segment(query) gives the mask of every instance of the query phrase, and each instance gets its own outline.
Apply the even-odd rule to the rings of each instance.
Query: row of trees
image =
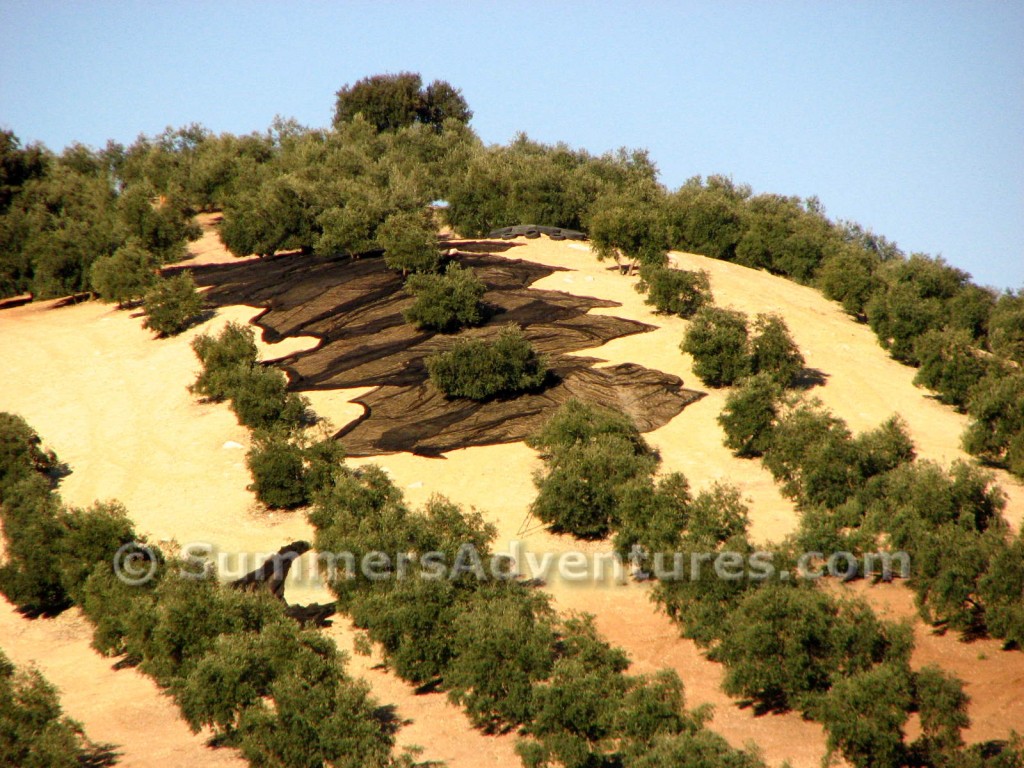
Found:
[[[783,319],[779,315],[759,314],[755,319],[754,334],[751,338],[745,313],[708,305],[699,311],[688,326],[684,339],[680,346],[682,351],[693,356],[693,371],[705,385],[716,387],[730,386],[750,376],[761,376],[782,388],[791,386],[805,366],[804,358],[793,340]]]
[[[546,596],[510,578],[481,578],[482,563],[489,561],[496,528],[441,497],[433,497],[421,511],[410,510],[387,475],[374,465],[355,470],[345,467],[333,440],[311,445],[283,419],[283,423],[276,432],[259,431],[248,460],[258,495],[273,487],[296,490],[296,504],[314,499],[308,516],[316,531],[314,546],[320,552],[349,554],[354,564],[383,553],[403,553],[406,564],[386,563],[381,578],[369,579],[328,559],[320,561],[339,607],[382,648],[387,661],[402,678],[418,685],[442,685],[476,725],[489,733],[521,728],[525,739],[517,746],[525,766],[655,765],[659,756],[700,748],[710,764],[760,766],[753,754],[736,750],[703,727],[706,714],[685,712],[682,683],[668,672],[649,677],[625,675],[628,659],[598,636],[589,616],[557,616]],[[232,697],[209,693],[209,688],[249,675],[246,659],[259,651],[248,642],[226,659],[205,657],[182,684],[182,710],[195,727],[208,724],[245,746],[248,711]],[[218,338],[199,337],[193,345],[204,366],[192,392],[229,397],[255,362],[256,352],[251,329],[229,324]],[[430,552],[452,568],[447,577],[427,573],[421,555]],[[284,478],[280,487],[266,482]],[[118,638],[117,628],[104,636]],[[252,687],[239,689],[248,697]]]
[[[838,599],[796,576],[797,543],[791,541],[770,551],[776,572],[774,578],[754,578],[749,572],[736,579],[724,579],[709,564],[659,579],[652,594],[689,637],[708,648],[710,657],[725,664],[724,690],[768,710],[797,709],[825,725],[830,747],[856,766],[951,765],[984,763],[978,750],[964,750],[960,732],[968,723],[962,682],[932,666],[913,672],[908,664],[913,643],[910,627],[879,620],[864,601]],[[653,479],[657,458],[625,416],[578,402],[569,402],[531,442],[548,466],[537,478],[539,493],[533,512],[560,530],[591,537],[614,530],[616,548],[647,568],[655,554],[664,553],[672,570],[674,553],[705,553],[750,558],[755,550],[747,535],[748,513],[734,489],[718,485],[693,497],[685,477],[676,473]],[[910,712],[920,713],[923,734],[911,743],[906,739],[905,726]],[[603,510],[579,527],[580,517],[592,510]],[[604,461],[604,455],[615,452],[616,461]]]
[[[444,688],[452,701],[463,706],[474,724],[488,733],[518,729],[525,738],[516,746],[525,765],[577,768],[598,765],[648,766],[669,755],[700,749],[706,765],[761,766],[755,755],[737,750],[703,727],[707,713],[685,711],[682,682],[670,671],[650,676],[628,675],[626,654],[601,639],[588,615],[556,615],[547,596],[511,578],[493,578],[482,571],[491,560],[495,529],[476,512],[466,513],[443,497],[435,496],[420,510],[410,510],[387,474],[372,465],[355,470],[340,468],[322,490],[308,516],[317,531],[314,546],[318,551],[352,553],[356,564],[371,552],[402,553],[405,561],[382,564],[382,578],[370,579],[340,567],[323,569],[340,607],[382,648],[387,663],[399,676],[413,684]],[[421,556],[429,552],[452,569],[445,575],[430,574]]]
[[[65,508],[53,488],[57,458],[41,449],[38,437],[20,417],[0,413],[0,507],[8,559],[0,570],[0,590],[25,613],[52,613],[77,604],[94,627],[93,644],[102,654],[124,656],[171,694],[192,729],[212,728],[216,744],[237,746],[252,765],[309,767],[325,765],[349,767],[411,765],[411,757],[393,755],[395,725],[383,717],[366,684],[346,675],[343,658],[332,642],[313,630],[302,629],[284,613],[283,603],[266,593],[243,592],[220,585],[215,572],[201,561],[169,558],[136,535],[123,507],[113,502],[82,509]],[[61,721],[51,704],[42,711],[51,718],[33,721],[38,741],[28,762],[6,761],[13,765],[55,765],[74,757],[81,745],[71,725]],[[46,703],[49,691],[33,679],[10,688],[8,667],[0,665],[0,718],[15,725],[30,711],[18,708],[21,695],[29,691],[40,697],[28,703],[37,710]],[[24,727],[0,735],[1,748],[24,749]],[[67,749],[57,761],[47,762],[48,750]]]
[[[915,461],[915,448],[897,416],[875,429],[854,437],[843,420],[825,410],[818,401],[788,398],[772,383],[757,377],[745,381],[730,394],[719,420],[726,434],[726,443],[738,456],[759,457],[801,511],[801,526],[795,542],[802,551],[847,551],[861,554],[885,547],[909,552],[915,573],[910,583],[923,618],[932,623],[969,633],[985,632],[1019,646],[1024,644],[1024,537],[1012,537],[1004,519],[1005,497],[989,474],[969,464],[957,461],[947,470],[931,462]]]
[[[306,398],[288,390],[288,379],[281,370],[259,363],[253,328],[229,321],[217,336],[199,335],[192,341],[192,348],[203,367],[189,391],[211,402],[228,401],[240,424],[253,430],[253,444],[245,459],[253,480],[250,488],[260,501],[273,508],[295,508],[309,503],[315,491],[343,457],[342,445],[324,433],[317,441],[305,429],[316,421]]]
[[[119,260],[142,260],[151,272],[156,266],[185,257],[185,243],[200,234],[182,197],[164,195],[145,177],[130,180],[121,173],[126,161],[124,148],[113,144],[98,152],[76,144],[57,155],[36,144],[23,147],[15,134],[4,130],[0,137],[0,298],[29,292],[40,299],[99,289],[92,283],[92,268],[99,259],[111,258],[121,250]],[[108,291],[114,284],[103,281],[105,268],[101,265],[96,275]],[[119,302],[132,297],[130,292],[112,297]]]

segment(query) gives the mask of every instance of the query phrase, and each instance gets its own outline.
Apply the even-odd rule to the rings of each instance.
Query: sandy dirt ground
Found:
[[[188,343],[199,333],[214,330],[229,320],[246,321],[258,310],[234,306],[178,338],[156,341],[133,314],[93,302],[57,310],[44,303],[0,312],[0,408],[22,414],[73,469],[60,488],[67,502],[84,506],[94,499],[117,498],[126,504],[139,530],[164,547],[206,541],[225,554],[221,564],[225,578],[241,575],[283,544],[313,535],[302,513],[270,513],[260,508],[249,491],[244,456],[250,438],[225,405],[197,403],[185,389],[199,369]],[[871,428],[897,412],[907,421],[921,456],[947,463],[963,456],[957,445],[965,420],[912,386],[913,371],[890,360],[871,334],[814,291],[762,273],[693,255],[675,254],[680,267],[708,269],[717,303],[750,312],[781,311],[809,363],[828,378],[814,393],[856,430]],[[72,613],[55,621],[28,622],[6,609],[0,613],[0,643],[18,663],[35,662],[62,691],[68,713],[82,721],[93,738],[122,745],[126,765],[154,764],[143,758],[162,748],[160,765],[195,765],[213,760],[150,682],[130,671],[116,672],[88,647],[89,627]],[[787,760],[796,768],[816,768],[825,750],[822,728],[793,714],[756,717],[719,691],[723,668],[706,660],[647,599],[647,587],[614,577],[572,584],[553,574],[548,587],[560,608],[594,612],[601,632],[630,653],[635,673],[673,667],[685,681],[688,705],[715,704],[711,726],[738,747],[753,741],[772,766]],[[479,510],[499,529],[496,549],[515,551],[523,568],[527,557],[581,550],[592,558],[608,548],[548,534],[527,516],[538,459],[523,443],[455,451],[438,460],[400,454],[376,458],[416,506],[436,492]],[[751,507],[752,535],[763,541],[780,539],[795,528],[795,511],[758,462],[735,459],[723,446],[716,420],[726,393],[712,391],[648,438],[662,454],[664,471],[684,471],[696,491],[718,480],[736,484]],[[681,376],[688,387],[702,388],[678,348],[686,321],[652,315],[632,287],[636,279],[620,276],[596,261],[585,245],[541,239],[523,243],[506,254],[569,268],[540,281],[536,286],[619,301],[622,308],[596,310],[655,324],[659,330],[580,352],[615,363],[630,361]],[[399,732],[399,744],[425,746],[422,759],[445,760],[450,766],[515,765],[514,737],[483,737],[441,693],[419,696],[372,659],[353,655],[349,669],[368,680],[382,703],[394,704],[407,726]],[[915,665],[938,661],[966,679],[972,696],[970,741],[1007,736],[1011,727],[1024,732],[1024,712],[1019,705],[1024,655],[935,636],[918,622]],[[339,428],[362,411],[348,400],[366,390],[309,394],[315,410]],[[294,570],[287,590],[290,601],[328,600],[307,555]],[[909,592],[894,586],[872,590],[871,599],[895,616],[913,616]],[[191,248],[201,264],[229,259],[210,231]],[[999,478],[1011,497],[1007,517],[1018,526],[1024,511],[1024,488],[1003,474]],[[313,344],[311,338],[261,346],[267,360]],[[329,631],[342,648],[352,649],[351,627],[342,619]],[[216,759],[232,762],[231,753],[217,752]],[[149,714],[136,716],[121,700]]]

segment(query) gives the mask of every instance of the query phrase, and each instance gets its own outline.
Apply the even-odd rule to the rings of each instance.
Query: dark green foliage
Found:
[[[603,436],[617,436],[630,442],[636,454],[650,454],[652,451],[628,415],[615,410],[573,398],[562,405],[545,423],[541,431],[527,440],[529,446],[541,452],[545,457],[556,454],[559,450],[569,448],[579,443],[590,443]]]
[[[271,432],[257,436],[252,447],[246,455],[246,463],[254,482],[249,487],[261,502],[272,508],[290,509],[305,504],[308,499],[303,452],[300,447],[288,440],[287,436]]]
[[[959,328],[975,324],[969,318],[954,316],[951,302],[966,288],[968,277],[967,273],[949,266],[942,261],[916,254],[907,260],[898,260],[886,265],[881,272],[883,286],[875,292],[866,307],[867,320],[883,344],[897,360],[912,364],[919,362],[914,350],[915,339],[932,329],[938,329],[948,322]]]
[[[963,745],[961,731],[970,725],[967,709],[971,698],[965,693],[963,681],[933,664],[924,667],[914,675],[915,702],[920,718],[923,744],[937,764],[942,756],[951,754]]]
[[[967,409],[973,420],[963,435],[963,447],[970,453],[995,466],[1002,466],[1018,476],[1024,477],[1024,373],[1016,371],[1004,375],[994,372],[978,383],[971,391]]]
[[[161,195],[149,181],[144,181],[130,185],[124,190],[117,202],[119,214],[129,238],[136,240],[145,250],[153,254],[159,263],[168,263],[186,257],[185,242],[198,239],[202,230],[191,220],[191,212],[177,196],[169,197],[165,194]]]
[[[654,306],[658,312],[677,315],[687,319],[703,307],[713,302],[707,271],[690,271],[650,265],[644,265],[640,272],[641,278],[635,287],[638,292],[647,294],[645,303]]]
[[[828,746],[830,751],[838,750],[856,768],[900,768],[907,765],[903,735],[903,731],[913,699],[909,670],[901,665],[883,664],[860,671],[847,678],[837,680],[831,690],[823,697],[818,709],[818,715],[828,734]]]
[[[555,453],[547,463],[547,471],[535,476],[538,495],[531,506],[531,512],[540,520],[552,526],[553,531],[570,533],[581,538],[602,538],[617,527],[621,519],[620,507],[632,482],[646,479],[657,466],[656,456],[637,453],[633,444],[619,436],[601,436],[590,442],[576,444]]]
[[[671,247],[729,261],[733,260],[745,226],[744,213],[745,202],[751,193],[750,187],[734,185],[731,179],[720,176],[711,176],[705,182],[699,177],[692,178],[666,199],[666,213],[669,237]]]
[[[231,405],[240,423],[253,429],[266,430],[278,428],[291,429],[309,422],[308,401],[300,395],[287,391],[287,378],[283,372],[273,367],[257,365],[249,370],[231,397]]]
[[[57,157],[36,144],[22,150],[16,136],[6,131],[0,137],[0,297],[28,291],[41,298],[62,296],[90,289],[93,262],[111,256],[132,237],[159,259],[167,260],[184,255],[184,241],[198,236],[198,230],[189,221],[189,212],[169,199],[157,197],[153,186],[144,174],[129,179],[119,174],[124,166],[123,148],[113,144],[99,153],[76,143]]]
[[[530,721],[535,712],[533,685],[551,674],[554,657],[555,622],[545,594],[528,591],[515,583],[499,583],[481,588],[467,603],[456,624],[454,638],[454,659],[443,677],[450,699],[464,706],[472,723],[487,732],[499,732]]]
[[[878,284],[873,275],[879,264],[878,258],[870,252],[861,249],[848,247],[825,259],[817,275],[817,283],[826,297],[840,302],[846,312],[860,317]]]
[[[292,436],[282,429],[256,432],[253,445],[246,455],[246,463],[254,482],[249,487],[261,502],[272,508],[290,509],[307,504],[316,493],[329,482],[334,470],[341,466],[344,454],[341,444],[328,435],[317,441],[312,441],[302,436]]]
[[[84,765],[103,766],[114,764],[116,755],[110,745],[95,745],[85,737],[81,724],[63,715],[56,688],[35,669],[26,670],[18,669],[0,651],[0,764],[22,768],[77,768]]]
[[[508,396],[542,387],[547,375],[546,359],[537,353],[518,327],[510,324],[502,329],[493,341],[477,338],[463,338],[456,340],[449,350],[432,355],[425,360],[431,381],[436,388],[449,397],[463,397],[476,400],[482,400],[496,396]]]
[[[371,639],[381,644],[388,664],[403,679],[418,686],[442,678],[455,655],[454,642],[455,625],[462,615],[460,599],[466,590],[443,578],[424,578],[414,575],[396,580],[387,591],[368,591],[352,604],[351,613],[355,625],[367,630]]]
[[[744,231],[736,247],[735,261],[750,267],[762,269],[786,276],[801,283],[808,283],[825,257],[839,245],[840,239],[820,210],[820,204],[814,197],[803,203],[799,198],[770,194],[763,194],[748,199],[745,206]]]
[[[401,270],[404,275],[410,272],[435,272],[440,264],[440,253],[438,249],[436,230],[429,218],[419,213],[401,212],[388,216],[380,226],[377,232],[377,239],[384,252],[385,262],[390,269]]]
[[[663,193],[658,189],[643,185],[599,198],[590,210],[588,232],[599,259],[611,258],[623,267],[629,266],[630,272],[638,265],[664,266],[667,258],[668,241],[663,209]]]
[[[157,332],[160,337],[175,335],[185,330],[198,319],[202,311],[203,303],[190,272],[182,271],[171,277],[159,280],[144,296],[146,319],[143,326]]]
[[[739,578],[721,578],[708,557],[693,560],[692,554],[728,552],[750,559],[754,551],[747,538],[748,511],[735,488],[716,484],[709,489],[702,491],[689,503],[676,502],[682,509],[683,525],[673,539],[641,541],[653,554],[653,567],[647,566],[658,579],[652,597],[672,619],[681,625],[683,634],[703,646],[709,646],[721,637],[726,619],[745,594],[759,585],[761,577],[751,559],[749,572]],[[659,564],[658,552],[664,553]]]
[[[235,323],[228,323],[216,338],[203,334],[193,339],[192,346],[203,367],[189,391],[211,400],[229,399],[240,424],[254,429],[270,431],[281,430],[287,434],[309,422],[308,402],[304,397],[288,391],[288,381],[283,372],[257,362],[257,350],[252,329]],[[274,462],[283,457],[279,454],[273,457]],[[264,468],[271,470],[269,462]]]
[[[203,368],[189,389],[192,393],[211,400],[220,401],[232,397],[246,371],[255,366],[258,356],[258,351],[254,339],[254,330],[249,326],[229,321],[215,338],[205,333],[194,338],[191,345]]]
[[[123,545],[130,544],[138,539],[124,506],[117,502],[97,503],[86,509],[68,509],[59,517],[63,532],[55,552],[62,585],[69,598],[76,604],[81,604],[85,597],[85,583],[99,563],[111,570],[115,554]]]
[[[310,681],[299,675],[286,675],[269,686],[273,707],[263,703],[247,708],[240,719],[238,741],[242,753],[251,765],[263,768],[317,768],[328,765],[338,768],[386,768],[394,764],[391,755],[394,739],[392,731],[379,715],[380,708],[370,695],[368,683],[351,679],[333,670],[328,670]]]
[[[677,545],[681,532],[688,522],[691,499],[688,482],[683,474],[676,472],[660,477],[656,485],[648,477],[640,476],[624,485],[619,493],[619,501],[614,510],[615,526],[614,544],[615,550],[622,558],[629,559],[634,553],[636,547],[644,548],[648,553],[669,552]]]
[[[242,714],[248,708],[262,704],[263,697],[270,696],[276,681],[293,677],[313,685],[329,680],[339,683],[343,680],[343,659],[332,642],[312,631],[302,631],[292,622],[272,622],[259,632],[226,633],[217,637],[208,652],[199,659],[186,676],[179,678],[172,687],[172,692],[186,720],[195,733],[207,725],[217,732],[229,734],[236,730]]]
[[[314,223],[317,206],[316,191],[313,185],[293,175],[270,176],[264,173],[249,180],[251,184],[226,200],[223,222],[220,228],[221,239],[230,252],[236,256],[244,256],[255,253],[261,256],[270,256],[279,251],[311,248],[316,236]]]
[[[467,124],[473,115],[460,91],[444,81],[434,81],[424,89],[419,74],[403,72],[398,74],[377,75],[361,79],[352,85],[347,85],[337,92],[334,126],[338,128],[359,115],[378,131],[393,131],[419,122],[439,129],[447,118]]]
[[[636,494],[643,494],[647,486],[653,494],[650,478],[659,461],[626,415],[573,399],[561,407],[540,432],[528,442],[541,451],[546,463],[546,469],[533,478],[539,494],[531,506],[531,513],[558,532],[568,532],[582,538],[603,538],[622,522],[624,511],[636,505]]]
[[[786,387],[790,385],[799,372],[803,369],[805,361],[796,344],[793,340],[783,319],[777,315],[759,314],[755,321],[754,332],[750,345],[751,353],[750,371],[755,374],[762,373],[766,374],[781,386]]]
[[[811,506],[818,504],[834,507],[846,500],[857,485],[852,475],[854,451],[851,436],[845,422],[824,410],[818,400],[799,405],[781,418],[775,427],[770,447],[763,460],[777,481],[782,481],[782,492]]]
[[[1024,648],[1024,536],[1019,534],[1011,542],[1001,541],[995,542],[988,561],[986,572],[978,582],[979,596],[985,607],[985,623],[990,634],[1020,648]]]
[[[40,437],[21,416],[6,412],[0,412],[0,502],[4,501],[7,495],[16,484],[34,475],[48,476],[60,466],[52,450],[42,450]]]
[[[915,345],[915,355],[921,365],[913,381],[916,385],[926,387],[937,393],[939,401],[956,407],[961,411],[965,410],[971,389],[987,375],[990,364],[976,349],[968,332],[961,330],[932,330],[917,338]]]
[[[693,356],[693,370],[705,385],[715,387],[729,386],[750,373],[750,359],[748,353],[748,335],[745,315],[739,312],[715,307],[705,307],[695,315],[688,328],[681,346],[682,351]]]
[[[913,459],[914,455],[913,445],[901,420],[895,416],[874,430],[853,438],[844,422],[822,408],[818,400],[798,404],[778,420],[763,460],[765,465],[782,485],[782,491],[805,508],[821,506],[834,510],[852,497],[867,481]]]
[[[564,646],[548,681],[535,687],[536,717],[526,730],[537,741],[521,742],[517,748],[527,765],[556,765],[579,767],[616,764],[623,756],[642,753],[659,735],[699,731],[703,718],[685,713],[682,683],[674,672],[665,670],[652,677],[634,677],[623,675],[629,661],[622,651],[611,647],[598,636],[590,616],[574,616],[565,620],[562,630]]]
[[[19,139],[11,130],[1,130],[0,135],[0,215],[6,213],[14,197],[26,183],[45,174],[49,160],[46,150],[38,144],[31,144],[23,148]]]
[[[878,620],[866,603],[839,602],[820,591],[777,584],[769,584],[749,593],[727,618],[721,640],[711,656],[727,665],[723,687],[729,694],[747,697],[770,709],[811,709],[819,696],[844,677],[871,669],[874,664],[882,662],[905,663],[913,646],[909,628],[887,624]]]
[[[535,224],[585,230],[590,209],[598,198],[638,185],[650,186],[655,182],[656,170],[644,151],[620,152],[595,157],[582,150],[574,150],[563,144],[552,146],[537,143],[520,134],[509,145],[476,149],[469,158],[464,172],[453,176],[444,196],[450,204],[445,213],[446,220],[464,236],[484,236],[493,229],[520,224]]]
[[[349,122],[358,114],[379,131],[393,130],[414,124],[423,81],[420,76],[411,72],[403,72],[396,75],[376,75],[358,80],[352,85],[347,85],[338,91],[334,121],[336,129],[341,123]]]
[[[403,312],[404,319],[421,329],[452,332],[464,327],[478,325],[484,320],[485,314],[481,300],[487,288],[471,268],[464,269],[455,262],[451,262],[442,275],[428,274],[412,274],[406,281],[404,288],[414,299],[414,303]]]
[[[1024,365],[1024,291],[1007,292],[999,296],[988,319],[988,340],[990,349],[997,355]]]
[[[61,466],[52,451],[43,451],[37,434],[20,416],[0,412],[0,515],[5,539],[6,561],[0,568],[0,591],[23,612],[30,615],[58,613],[71,603],[61,579],[58,549],[65,531],[60,518],[61,513],[59,497],[53,491],[53,472]]]
[[[142,298],[157,281],[156,262],[152,254],[135,241],[129,241],[115,251],[112,255],[99,257],[92,265],[90,276],[90,284],[104,301],[116,302],[121,306],[129,304]]]
[[[733,747],[722,737],[706,728],[694,731],[656,738],[649,749],[627,759],[624,763],[625,768],[661,768],[666,765],[675,768],[762,768],[766,763],[752,750],[740,750]]]
[[[716,419],[726,434],[724,444],[738,456],[747,458],[761,456],[770,447],[773,428],[778,417],[784,390],[769,374],[761,373],[743,380],[727,397],[725,407]]]
[[[155,548],[149,546],[149,551],[157,560],[154,578],[142,584],[130,585],[117,576],[108,563],[98,563],[83,585],[83,599],[80,607],[93,626],[92,646],[100,653],[109,656],[118,656],[128,653],[129,643],[138,648],[137,637],[149,627],[153,600],[152,593],[162,575],[163,557]],[[138,560],[140,567],[144,561]]]

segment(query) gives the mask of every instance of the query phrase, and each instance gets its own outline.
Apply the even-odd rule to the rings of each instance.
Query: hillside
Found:
[[[260,309],[243,306],[221,308],[214,319],[176,338],[154,341],[135,315],[92,302],[56,310],[46,302],[0,312],[0,357],[8,363],[0,393],[3,409],[22,414],[73,469],[60,488],[66,500],[77,505],[114,496],[126,504],[138,528],[159,543],[213,542],[222,552],[266,553],[293,539],[311,538],[311,528],[300,513],[268,513],[255,504],[243,458],[251,437],[225,405],[197,403],[186,389],[198,368],[188,342],[230,320],[250,321]],[[815,291],[757,270],[678,252],[672,257],[681,268],[708,270],[717,303],[750,312],[779,312],[785,319],[809,366],[820,371],[825,383],[812,391],[856,431],[873,427],[896,412],[905,419],[920,456],[946,463],[965,456],[958,446],[965,419],[912,385],[913,371],[889,358],[872,334]],[[647,587],[636,583],[566,584],[552,578],[548,586],[561,608],[592,611],[604,636],[627,650],[638,673],[672,666],[685,681],[688,705],[715,704],[712,727],[737,746],[753,740],[772,766],[787,760],[796,768],[817,767],[825,750],[822,728],[794,713],[756,717],[719,691],[722,668],[710,662],[647,600]],[[151,684],[137,685],[132,672],[106,673],[108,664],[88,649],[89,629],[73,615],[56,623],[27,623],[6,609],[2,615],[6,649],[17,664],[34,660],[65,693],[65,709],[98,738],[124,745],[124,765],[147,765],[148,744],[162,744],[161,765],[195,765],[201,739],[192,736]],[[601,551],[605,546],[552,535],[527,518],[537,454],[520,442],[454,450],[437,459],[403,453],[349,460],[354,466],[374,461],[385,468],[414,505],[437,493],[478,509],[499,528],[497,551],[517,540],[529,552]],[[560,292],[614,304],[589,311],[656,327],[650,332],[626,336],[567,354],[601,359],[596,368],[632,363],[682,379],[687,388],[703,390],[678,347],[687,321],[653,314],[628,279],[595,259],[586,244],[520,239],[503,257],[559,268],[531,284],[528,290]],[[794,530],[796,511],[758,462],[736,459],[724,446],[717,421],[726,394],[713,390],[646,437],[663,457],[663,471],[681,470],[697,490],[721,479],[737,485],[750,506],[754,539],[777,540]],[[970,742],[1006,737],[1012,728],[1024,732],[1024,653],[1001,651],[994,640],[962,644],[955,636],[936,637],[917,620],[915,665],[936,661],[962,676],[972,697]],[[446,760],[450,766],[515,765],[514,736],[487,737],[470,728],[465,716],[440,694],[421,695],[365,657],[353,656],[353,670],[368,680],[380,701],[397,705],[399,718],[413,721],[399,732],[399,743],[427,745],[422,759]],[[363,413],[352,400],[367,396],[369,387],[308,392],[315,411],[340,429]],[[110,699],[81,694],[86,668],[107,676],[145,716],[130,714]],[[896,616],[914,616],[908,591],[897,585],[856,588]],[[205,236],[192,246],[196,263],[230,261],[205,218]],[[1018,529],[1024,517],[1024,486],[1001,472],[999,480],[1009,496],[1007,518]],[[265,359],[282,358],[316,345],[315,338],[299,338],[261,347]],[[301,582],[305,565],[293,574],[289,598],[302,601],[330,599],[325,589]],[[348,622],[339,620],[329,632],[343,647],[352,648]],[[247,562],[224,576],[240,575],[256,564]]]

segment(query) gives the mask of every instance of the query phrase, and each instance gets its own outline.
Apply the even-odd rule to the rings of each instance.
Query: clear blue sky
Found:
[[[369,74],[410,70],[460,86],[475,113],[472,125],[485,141],[505,143],[521,130],[540,141],[564,141],[597,152],[624,146],[648,148],[670,188],[694,175],[725,174],[760,191],[820,197],[831,217],[852,219],[896,241],[905,250],[941,255],[986,285],[1024,287],[1024,4],[1018,0],[991,2],[667,2],[546,4],[517,2],[74,2],[0,0],[0,124],[58,151],[74,139],[95,146],[197,121],[218,132],[264,130],[277,113],[314,127],[329,125],[336,89]]]

